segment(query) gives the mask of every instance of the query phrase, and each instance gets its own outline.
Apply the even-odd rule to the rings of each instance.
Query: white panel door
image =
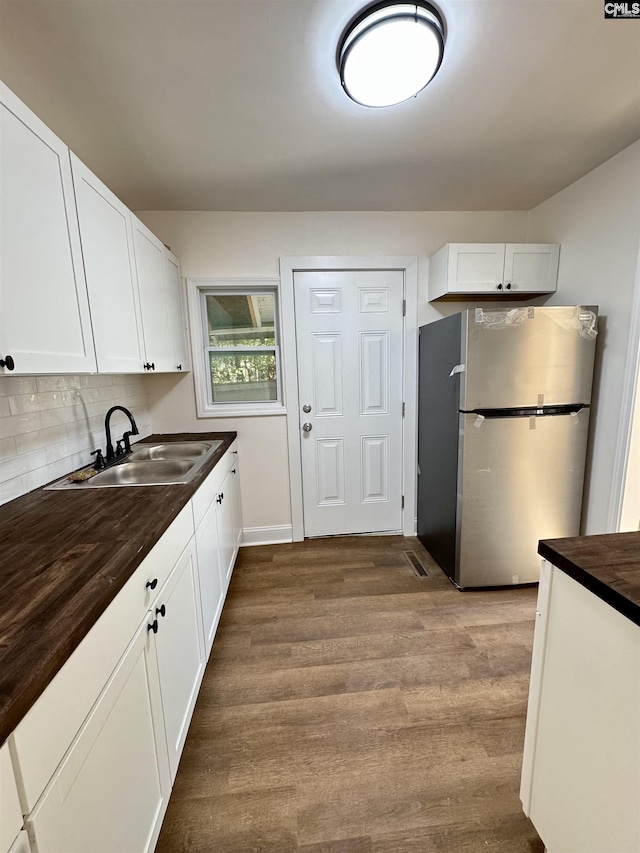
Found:
[[[145,620],[101,695],[38,804],[28,819],[40,853],[144,853],[153,850],[171,790],[154,642]]]
[[[176,367],[173,356],[164,280],[164,260],[165,246],[137,218],[133,217],[134,248],[144,337],[146,359],[155,371],[174,371]]]
[[[5,87],[0,84],[0,338],[0,357],[11,356],[15,364],[15,373],[95,372],[96,365],[68,149],[54,134]]]
[[[152,615],[154,628],[157,624],[156,642],[158,665],[171,777],[173,783],[187,734],[205,664],[205,655],[195,545],[192,538],[157,599]]]
[[[294,275],[303,484],[304,526],[305,536],[312,536],[401,530],[402,522],[402,423],[403,273],[399,271],[331,271],[323,272],[298,272]]]
[[[184,321],[182,290],[182,281],[179,260],[165,248],[164,255],[164,280],[170,336],[175,370],[182,371],[188,370],[188,358],[186,344],[186,333]]]
[[[135,272],[135,263],[130,210],[72,153],[71,159],[85,270],[88,289],[98,368],[102,372],[143,372],[144,350]]]

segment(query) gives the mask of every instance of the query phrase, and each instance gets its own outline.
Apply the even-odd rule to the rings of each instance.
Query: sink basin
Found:
[[[46,487],[45,490],[78,489],[89,490],[93,488],[143,486],[175,484],[184,484],[190,481],[218,448],[224,443],[219,440],[213,441],[194,441],[172,442],[157,444],[138,444],[127,458],[83,482],[70,482],[66,477]]]
[[[216,449],[221,445],[223,441],[206,442],[188,441],[149,445],[139,445],[128,458],[128,462],[146,460],[196,459]]]
[[[128,461],[97,474],[87,483],[91,487],[124,486],[135,486],[184,483],[186,475],[194,468],[195,464],[194,460],[174,459],[172,460],[138,461]]]

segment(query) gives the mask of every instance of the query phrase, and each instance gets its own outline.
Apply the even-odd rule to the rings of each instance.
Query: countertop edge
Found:
[[[619,613],[640,627],[640,606],[629,599],[609,584],[596,577],[590,572],[556,550],[552,544],[553,540],[541,540],[539,543],[538,552],[542,557],[567,574],[606,603],[614,608]]]

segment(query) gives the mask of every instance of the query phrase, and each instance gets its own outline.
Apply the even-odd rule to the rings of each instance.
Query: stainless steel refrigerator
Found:
[[[419,357],[418,494],[418,537],[456,586],[462,589],[530,583],[538,580],[540,560],[536,550],[540,539],[579,535],[597,327],[597,308],[571,305],[567,307],[528,307],[509,310],[470,309],[420,328]]]

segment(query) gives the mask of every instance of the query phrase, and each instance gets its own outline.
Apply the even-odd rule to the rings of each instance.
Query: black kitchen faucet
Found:
[[[106,454],[105,461],[108,463],[121,453],[114,452],[111,438],[110,421],[112,414],[116,411],[122,411],[129,419],[131,426],[131,431],[125,431],[122,437],[122,441],[124,444],[124,449],[123,453],[127,454],[131,452],[130,435],[138,435],[139,433],[134,417],[128,409],[119,405],[117,405],[110,408],[106,414],[105,419],[106,447]],[[120,446],[120,440],[116,443]]]

